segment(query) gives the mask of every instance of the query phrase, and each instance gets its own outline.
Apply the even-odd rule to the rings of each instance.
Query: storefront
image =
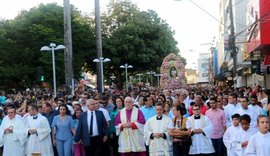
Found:
[[[248,30],[247,43],[247,51],[250,55],[251,65],[251,72],[253,79],[254,77],[257,82],[262,81],[261,78],[262,76],[264,83],[263,87],[268,88],[270,88],[270,75],[268,69],[269,71],[270,61],[270,1],[268,0],[250,0],[247,11],[247,26],[249,26]]]

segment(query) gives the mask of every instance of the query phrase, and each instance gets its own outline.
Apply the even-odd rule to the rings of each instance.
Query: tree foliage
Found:
[[[28,11],[22,11],[14,20],[1,20],[0,29],[0,39],[1,37],[0,49],[1,59],[0,64],[0,78],[1,80],[0,85],[10,87],[21,87],[32,86],[39,83],[39,76],[42,74],[47,82],[52,82],[52,56],[51,52],[41,52],[40,49],[43,46],[49,46],[49,43],[64,44],[63,23],[63,8],[55,4],[41,4],[37,7],[32,8]],[[86,60],[90,49],[94,48],[95,43],[93,30],[88,21],[79,11],[72,7],[72,15],[73,51],[74,60],[73,61],[74,72],[75,78],[79,78],[81,74],[81,68]],[[58,85],[62,85],[65,81],[64,76],[64,51],[55,51],[55,60]]]
[[[118,78],[116,79],[121,87],[124,80],[124,70],[118,67],[126,63],[133,65],[133,69],[129,69],[131,75],[135,75],[136,73],[154,70],[158,72],[164,57],[171,53],[177,54],[179,51],[177,47],[177,41],[173,38],[174,32],[164,19],[163,21],[154,10],[140,11],[137,6],[129,1],[113,1],[108,5],[107,12],[103,12],[101,19],[103,39],[103,56],[112,59],[110,63],[104,65],[107,79],[112,73]]]
[[[116,75],[118,83],[124,82],[124,70],[118,67],[126,63],[133,65],[134,68],[128,71],[133,75],[140,72],[146,72],[152,70],[159,71],[163,58],[172,52],[176,54],[179,52],[172,28],[163,20],[158,15],[155,11],[151,10],[145,11],[140,11],[136,5],[127,0],[111,0],[106,12],[103,12],[101,16],[103,56],[111,59],[111,62],[104,64],[105,77],[107,81],[112,74]],[[45,81],[52,82],[52,65],[51,52],[40,52],[40,48],[51,43],[63,44],[64,40],[63,27],[63,7],[53,4],[41,4],[37,7],[33,7],[28,11],[22,11],[17,17],[12,20],[6,20],[0,19],[0,80],[0,85],[10,87],[27,87],[40,83],[38,80],[41,73],[45,77]],[[96,59],[94,25],[94,17],[80,14],[82,13],[72,6],[71,9],[71,17],[73,48],[73,65],[75,78],[80,78],[82,69],[96,74],[96,64],[91,60]],[[57,80],[57,85],[60,86],[65,82],[64,57],[64,51],[56,51],[55,53]]]

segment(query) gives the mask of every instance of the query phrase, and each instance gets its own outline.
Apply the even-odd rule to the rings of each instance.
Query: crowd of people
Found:
[[[3,156],[31,156],[35,154],[43,156],[119,156],[187,156],[191,155],[203,156],[207,155],[214,156],[267,156],[270,152],[269,114],[270,106],[270,90],[258,87],[254,88],[246,87],[236,89],[216,87],[207,88],[189,88],[173,90],[166,90],[148,89],[135,87],[128,91],[116,91],[110,90],[100,94],[95,91],[85,91],[78,93],[74,96],[59,94],[53,98],[47,91],[8,92],[10,93],[0,92],[0,142]]]

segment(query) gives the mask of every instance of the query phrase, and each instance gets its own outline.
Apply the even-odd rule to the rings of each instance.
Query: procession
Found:
[[[80,1],[60,0],[33,0],[23,1],[9,0],[0,4],[0,152],[0,156],[270,156],[270,36],[270,24],[269,20],[270,10],[270,1],[266,0],[105,0]]]

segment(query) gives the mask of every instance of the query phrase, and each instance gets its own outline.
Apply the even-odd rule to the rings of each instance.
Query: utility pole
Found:
[[[100,13],[100,9],[99,0],[95,0],[95,26],[96,42],[96,48],[97,58],[101,58],[102,56],[102,47],[101,30]],[[103,92],[102,91],[102,80],[101,65],[100,63],[102,62],[99,62],[96,69],[97,69],[97,88],[99,93]]]
[[[230,28],[230,32],[229,43],[231,50],[231,55],[233,58],[233,76],[234,86],[236,89],[236,85],[237,69],[237,52],[235,42],[235,35],[234,26],[233,11],[232,0],[229,0],[229,7],[230,21],[231,23]]]
[[[65,76],[66,90],[68,95],[72,95],[70,94],[73,93],[74,89],[73,76],[74,78],[73,71],[73,67],[72,62],[73,58],[72,51],[73,53],[72,46],[72,38],[71,21],[70,8],[70,4],[69,0],[64,0],[64,41],[66,49],[65,50]]]

